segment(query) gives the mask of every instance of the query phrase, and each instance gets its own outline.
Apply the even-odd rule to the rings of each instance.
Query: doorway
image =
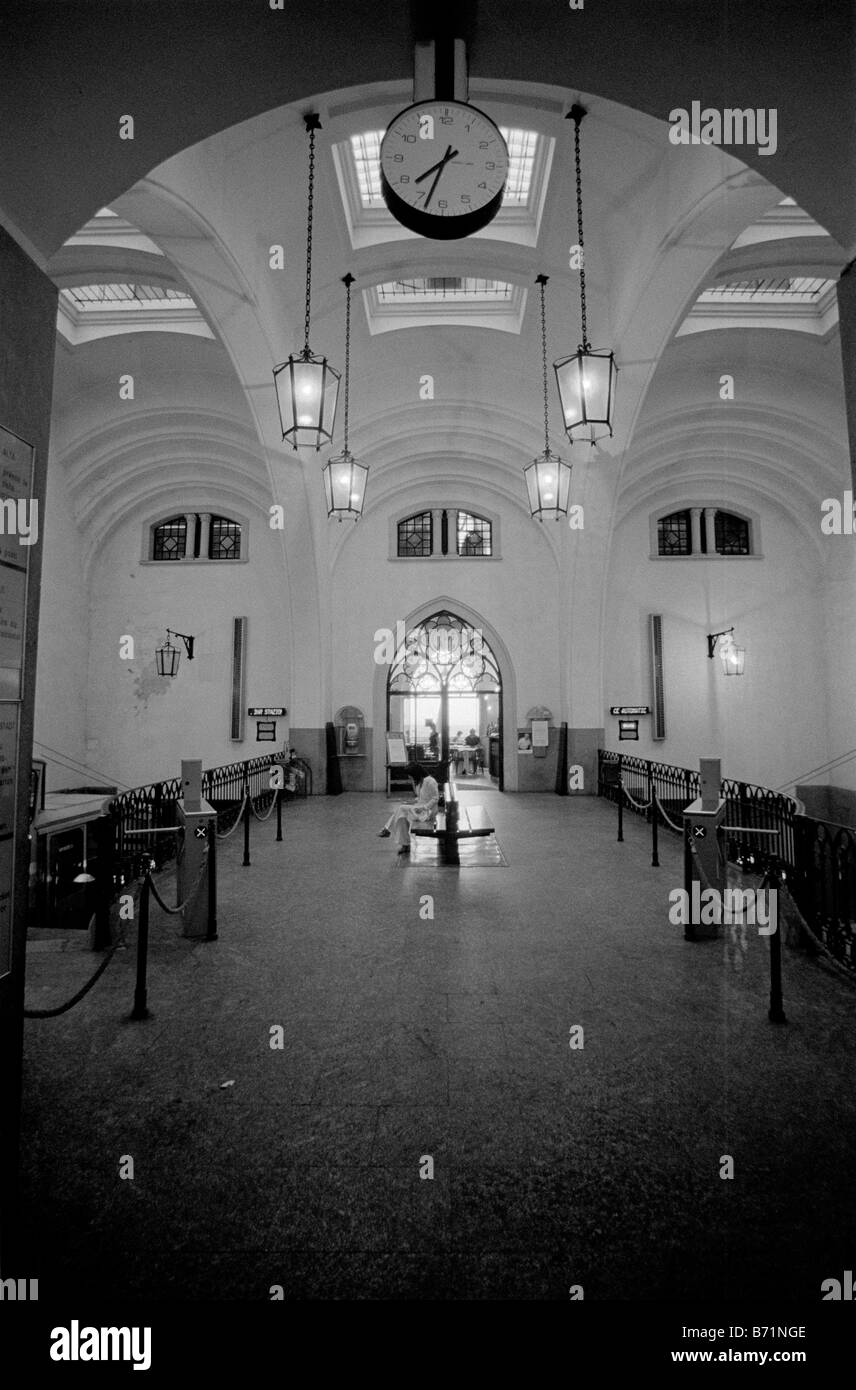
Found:
[[[482,632],[443,609],[411,629],[396,653],[387,681],[387,731],[403,734],[409,757],[425,765],[439,764],[438,771],[444,780],[448,769],[472,786],[503,788],[502,686],[498,663]]]

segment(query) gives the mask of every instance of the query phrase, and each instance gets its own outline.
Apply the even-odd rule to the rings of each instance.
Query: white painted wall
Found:
[[[768,506],[763,513],[763,559],[650,559],[648,516],[640,511],[620,524],[614,536],[606,610],[604,676],[606,747],[643,757],[696,769],[700,757],[720,757],[724,775],[774,788],[825,760],[830,742],[825,686],[824,602],[819,561],[802,532],[781,512]],[[652,717],[640,719],[640,742],[618,743],[618,721],[607,713],[610,705],[652,703],[647,627],[648,613],[662,614],[665,680],[666,741],[651,740]],[[738,644],[746,648],[744,677],[726,677],[719,656],[708,660],[706,634],[733,626]]]
[[[82,574],[80,537],[69,499],[65,469],[61,462],[52,457],[48,468],[46,506],[40,519],[42,554],[42,595],[40,615],[36,695],[34,757],[48,760],[46,789],[85,785],[110,780],[111,768],[90,762],[86,748],[86,722],[88,642],[88,602]]]
[[[88,741],[90,762],[108,769],[130,786],[179,774],[181,758],[201,758],[205,768],[270,752],[275,745],[255,742],[255,722],[247,719],[243,742],[230,741],[232,617],[248,617],[246,705],[281,704],[290,708],[290,656],[279,636],[285,594],[278,540],[261,516],[251,521],[249,562],[140,564],[141,517],[136,516],[119,527],[100,553],[92,575],[90,650],[88,673]],[[170,679],[156,675],[154,652],[164,642],[166,626],[196,637],[195,659],[189,663],[183,650],[177,677]],[[120,637],[127,633],[135,638],[135,659],[119,659]],[[277,724],[277,745],[287,736],[287,719]]]

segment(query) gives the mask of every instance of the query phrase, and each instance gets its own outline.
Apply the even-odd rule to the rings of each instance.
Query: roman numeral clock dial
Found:
[[[446,240],[465,237],[487,225],[500,209],[508,171],[508,150],[499,128],[482,112],[466,103],[434,100],[416,104],[399,113],[385,133],[380,150],[381,188],[388,209],[401,224],[427,238]]]

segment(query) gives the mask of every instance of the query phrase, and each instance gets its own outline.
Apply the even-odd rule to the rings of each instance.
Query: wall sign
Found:
[[[618,706],[609,708],[611,716],[640,716],[650,714],[650,706],[633,706],[629,705],[627,706]]]
[[[639,722],[638,719],[619,719],[619,741],[629,741],[633,740],[638,741],[639,737],[638,726]]]
[[[272,718],[284,717],[287,712],[286,707],[276,706],[269,706],[265,707],[250,707],[248,710],[248,716],[257,718]]]
[[[257,720],[256,727],[256,741],[271,741],[276,742],[276,721],[272,719],[270,720]]]
[[[38,542],[38,502],[32,498],[34,446],[0,426],[0,978],[11,971],[14,880],[15,809],[17,798],[18,739],[22,685],[28,568],[31,546]]]

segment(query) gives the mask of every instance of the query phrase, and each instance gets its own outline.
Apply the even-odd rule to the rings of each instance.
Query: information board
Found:
[[[22,687],[29,553],[39,537],[38,504],[32,497],[34,447],[0,426],[0,978],[10,972],[12,953],[12,925],[14,897],[15,822],[18,770],[18,741]]]

